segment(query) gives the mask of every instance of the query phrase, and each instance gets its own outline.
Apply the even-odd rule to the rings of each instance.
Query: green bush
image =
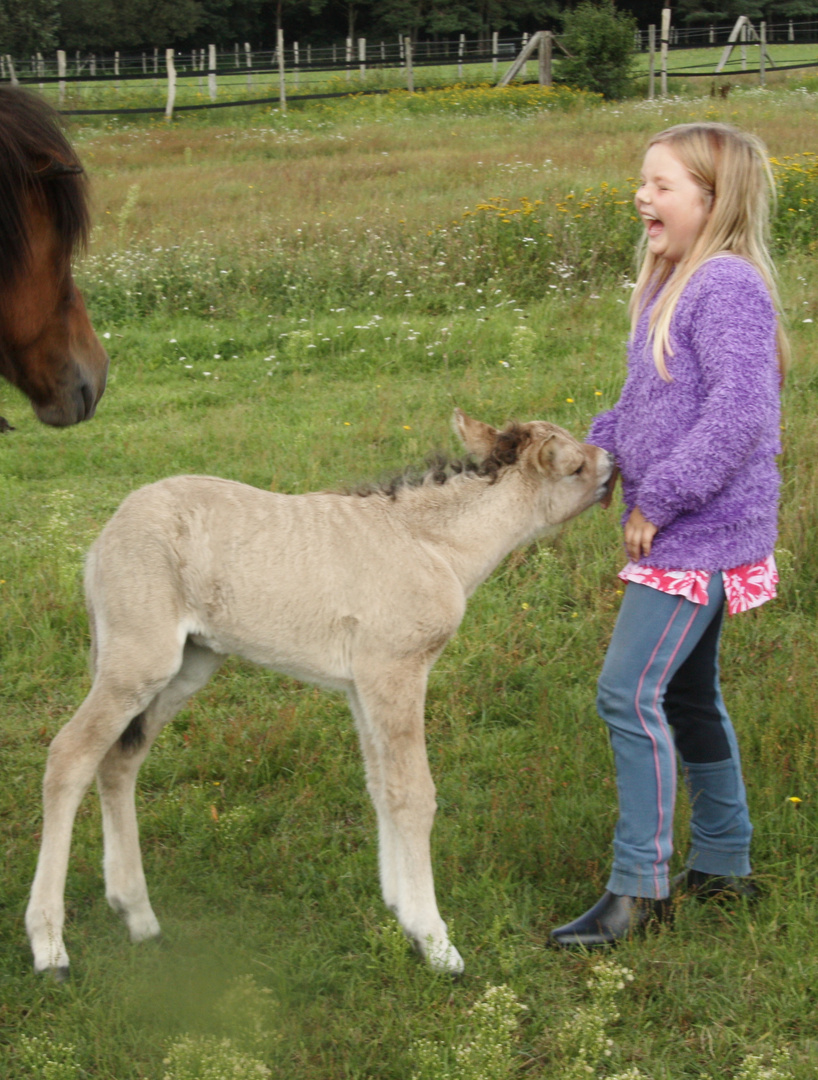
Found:
[[[615,99],[627,96],[631,89],[630,72],[634,57],[634,36],[637,25],[634,15],[617,9],[612,0],[583,0],[576,8],[563,15],[564,30],[563,42],[571,57],[561,61],[561,79],[572,86],[601,94],[607,99]]]

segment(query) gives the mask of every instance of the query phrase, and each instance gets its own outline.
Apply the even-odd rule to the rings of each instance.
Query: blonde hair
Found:
[[[630,306],[632,333],[647,304],[661,290],[649,318],[649,338],[657,370],[663,379],[671,381],[665,358],[674,356],[669,327],[679,299],[693,274],[707,261],[721,254],[730,253],[744,258],[756,268],[767,286],[778,314],[777,349],[779,368],[782,378],[788,365],[790,352],[781,317],[781,307],[775,280],[775,271],[769,253],[769,208],[775,199],[775,185],[765,146],[757,137],[720,123],[689,123],[672,127],[654,136],[647,146],[666,143],[703,191],[710,210],[701,232],[683,258],[676,264],[647,250],[647,233],[643,238],[639,250],[643,255]]]

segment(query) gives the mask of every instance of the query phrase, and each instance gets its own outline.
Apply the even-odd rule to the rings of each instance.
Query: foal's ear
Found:
[[[536,461],[539,471],[553,479],[558,479],[576,472],[582,465],[585,459],[582,447],[557,432],[551,432],[545,436],[536,453]]]
[[[470,418],[457,407],[453,415],[453,425],[455,432],[466,450],[481,461],[490,455],[494,449],[498,433],[497,429],[475,419]]]
[[[554,455],[555,451],[554,444],[554,432],[549,432],[543,436],[536,448],[534,459],[535,466],[539,472],[550,476],[553,471]]]

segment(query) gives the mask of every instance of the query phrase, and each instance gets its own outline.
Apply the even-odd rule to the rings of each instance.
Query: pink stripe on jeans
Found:
[[[658,751],[658,743],[646,723],[639,704],[641,692],[646,676],[674,621],[684,603],[684,598],[680,598],[647,664],[640,677],[635,698],[635,710],[645,733],[652,742],[657,792],[657,830],[654,840],[658,859],[654,864],[654,890],[658,895],[659,887],[659,867],[662,861],[662,855],[660,839],[664,823],[664,816],[662,804],[662,782]],[[675,750],[673,741],[659,705],[659,693],[663,681],[698,613],[698,609],[694,609],[664,669],[658,682],[652,705],[660,729],[664,734],[671,750],[671,761]],[[672,799],[675,803],[676,780],[675,769],[672,773]]]

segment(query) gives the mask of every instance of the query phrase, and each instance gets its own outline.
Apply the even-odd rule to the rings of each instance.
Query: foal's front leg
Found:
[[[354,688],[348,692],[349,705],[355,719],[365,766],[367,788],[375,808],[378,827],[378,852],[379,874],[382,896],[387,908],[398,916],[399,886],[397,858],[398,836],[386,805],[383,770],[380,752],[371,732],[371,724]]]
[[[421,661],[411,660],[398,665],[391,661],[380,667],[369,656],[365,671],[355,674],[355,690],[349,695],[362,733],[361,744],[366,755],[369,783],[379,820],[380,863],[385,902],[394,907],[399,922],[433,969],[457,975],[465,968],[461,956],[449,940],[447,928],[437,909],[431,861],[430,836],[436,808],[434,784],[429,770],[424,737],[424,703],[428,667]]]

